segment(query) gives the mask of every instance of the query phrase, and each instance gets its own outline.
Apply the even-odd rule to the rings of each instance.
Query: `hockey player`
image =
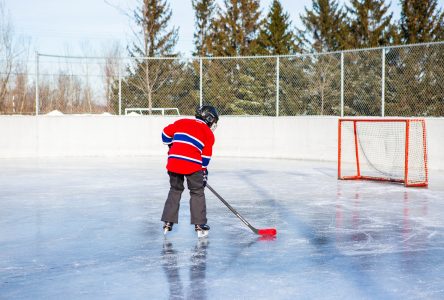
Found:
[[[217,110],[213,106],[205,105],[200,107],[196,110],[195,119],[181,119],[165,127],[162,133],[162,137],[163,143],[169,146],[167,167],[170,183],[170,188],[161,219],[164,223],[163,229],[165,234],[172,229],[174,223],[178,223],[178,215],[181,195],[184,189],[184,179],[187,178],[187,185],[190,192],[190,202],[191,224],[195,224],[195,230],[199,236],[205,236],[210,228],[207,224],[206,211],[206,205],[204,191],[206,184],[208,173],[207,167],[210,161],[212,153],[212,148],[215,141],[213,132],[216,128],[219,117]]]

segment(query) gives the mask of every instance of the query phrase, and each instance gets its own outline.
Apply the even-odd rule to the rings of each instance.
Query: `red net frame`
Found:
[[[427,150],[425,120],[416,118],[340,118],[338,121],[338,179],[349,180],[368,180],[387,181],[403,183],[406,187],[428,187],[428,181]],[[361,136],[365,135],[364,130],[365,127],[370,128],[376,128],[376,133],[378,127],[389,128],[387,134],[391,139],[390,130],[397,130],[393,135],[397,135],[398,140],[391,142],[399,150],[396,157],[397,163],[397,170],[394,175],[382,172],[370,171],[368,166],[372,164],[366,155],[361,155],[365,151]],[[347,161],[349,168],[345,168],[345,160],[343,150],[347,147],[348,149]],[[374,142],[374,144],[384,144],[384,140]],[[371,138],[371,134],[367,134],[367,139]],[[347,139],[346,147],[343,139]],[[365,157],[366,162],[363,163]]]

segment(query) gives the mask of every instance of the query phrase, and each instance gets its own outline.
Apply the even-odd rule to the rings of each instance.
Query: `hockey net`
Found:
[[[361,179],[400,182],[408,186],[428,186],[427,154],[425,121],[421,119],[414,119],[400,118],[392,119],[380,118],[368,119],[340,118],[338,125],[338,179]]]

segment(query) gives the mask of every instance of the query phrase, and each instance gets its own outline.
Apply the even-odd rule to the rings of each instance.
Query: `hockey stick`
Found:
[[[254,227],[245,219],[228,203],[207,183],[206,186],[211,192],[229,208],[242,222],[246,225],[256,234],[264,236],[274,236],[278,233],[277,232],[275,228],[259,229],[258,229]]]

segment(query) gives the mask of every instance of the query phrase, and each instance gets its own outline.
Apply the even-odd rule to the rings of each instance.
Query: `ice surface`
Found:
[[[189,196],[185,191],[181,205],[179,224],[164,238],[160,217],[168,190],[168,177],[164,168],[165,157],[151,158],[91,158],[34,160],[28,159],[0,160],[0,299],[444,299],[444,172],[431,172],[429,189],[409,188],[392,183],[337,181],[336,163],[304,162],[293,160],[225,159],[215,157],[211,163],[209,177],[212,187],[256,228],[277,228],[278,233],[276,239],[264,239],[254,234],[215,197],[207,190],[207,203],[210,237],[199,240],[189,222]]]

